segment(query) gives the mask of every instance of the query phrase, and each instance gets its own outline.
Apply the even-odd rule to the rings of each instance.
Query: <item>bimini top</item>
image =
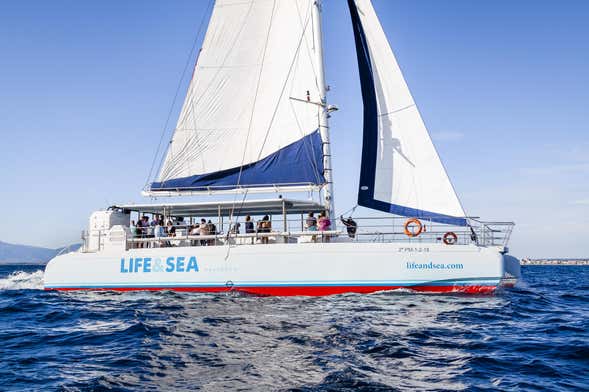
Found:
[[[206,217],[221,215],[226,216],[233,214],[234,216],[255,215],[277,215],[282,214],[285,209],[288,214],[315,212],[324,210],[324,207],[320,204],[310,200],[304,201],[278,198],[278,199],[240,201],[236,202],[231,201],[227,201],[196,203],[173,203],[151,204],[140,204],[118,205],[110,207],[130,211],[144,213],[162,214],[187,217],[191,216]]]

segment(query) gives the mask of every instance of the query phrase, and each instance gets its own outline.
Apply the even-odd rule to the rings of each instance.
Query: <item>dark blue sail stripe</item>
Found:
[[[358,195],[358,205],[377,210],[398,215],[426,219],[440,223],[462,226],[468,225],[466,219],[407,207],[376,200],[374,194],[376,176],[378,145],[378,104],[369,48],[360,17],[354,0],[348,0],[354,33],[364,107],[363,140],[360,179]]]
[[[278,185],[286,186],[291,185],[321,185],[325,183],[323,163],[322,140],[318,130],[283,148],[261,160],[241,167],[237,167],[216,172],[173,179],[162,182],[155,182],[151,184],[150,191],[187,191],[210,190],[228,190],[240,188],[264,187]]]

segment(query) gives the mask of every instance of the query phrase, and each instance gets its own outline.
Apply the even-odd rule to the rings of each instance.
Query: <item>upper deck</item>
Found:
[[[185,246],[211,246],[257,244],[268,246],[275,243],[330,242],[395,242],[424,247],[429,244],[468,245],[506,247],[510,238],[514,222],[487,222],[469,217],[469,226],[454,226],[421,219],[416,222],[404,217],[390,216],[353,217],[356,226],[354,231],[340,217],[330,218],[331,226],[325,230],[310,230],[307,224],[308,212],[314,212],[316,219],[323,206],[315,202],[279,198],[268,200],[257,200],[238,202],[137,204],[118,205],[100,213],[119,218],[98,224],[91,219],[89,230],[83,233],[84,246],[81,251],[94,252],[103,249],[113,242],[124,243],[125,249],[152,247]],[[131,221],[138,221],[145,216],[150,223],[147,227],[131,228]],[[197,228],[203,218],[214,230],[205,231],[204,235]],[[272,226],[264,230],[257,225],[266,214]],[[254,227],[254,231],[246,232],[244,222],[246,216],[250,216]],[[169,235],[165,229],[167,222],[173,222],[174,233]],[[163,221],[164,225],[153,224],[155,220]],[[118,227],[117,233],[112,233]]]

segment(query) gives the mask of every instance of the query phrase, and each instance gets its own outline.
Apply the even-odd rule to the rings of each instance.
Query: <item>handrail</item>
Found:
[[[142,228],[142,233],[125,231],[123,240],[127,248],[155,243],[169,243],[176,244],[186,241],[193,245],[197,245],[204,241],[210,241],[210,244],[223,244],[231,241],[240,244],[250,243],[250,241],[238,241],[249,239],[254,243],[261,238],[263,244],[267,244],[266,238],[275,237],[276,243],[285,242],[292,242],[299,238],[312,238],[312,241],[342,241],[337,237],[342,237],[351,242],[395,242],[421,245],[444,243],[444,234],[451,232],[458,236],[457,244],[461,245],[474,244],[480,246],[506,247],[512,233],[514,222],[486,222],[473,220],[469,226],[454,226],[437,223],[423,218],[424,230],[418,237],[408,238],[403,229],[406,218],[393,216],[387,217],[379,217],[353,218],[358,223],[355,232],[349,232],[339,219],[332,219],[332,229],[328,231],[312,231],[306,229],[306,217],[302,216],[295,219],[273,219],[274,231],[235,234],[231,230],[234,225],[239,222],[243,231],[243,220],[229,222],[231,226],[217,222],[218,226],[221,230],[218,234],[200,235],[190,235],[191,226],[188,222],[176,226],[176,236],[154,236],[155,227]],[[111,240],[109,230],[93,230],[83,235],[86,245],[89,239],[93,238],[92,250],[87,246],[82,247],[82,251],[96,251],[96,246],[101,249]],[[280,226],[280,230],[275,229]]]
[[[224,233],[213,235],[195,235],[173,236],[137,238],[127,239],[127,241],[136,243],[147,242],[172,241],[191,240],[222,240],[230,238],[244,239],[251,238],[266,238],[279,236],[284,237],[320,236],[338,236],[344,234],[342,231],[305,231],[303,232],[279,232],[259,233],[237,234],[222,234]]]

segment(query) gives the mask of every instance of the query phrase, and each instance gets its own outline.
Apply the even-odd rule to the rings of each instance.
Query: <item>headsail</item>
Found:
[[[364,129],[361,172],[358,205],[399,215],[430,219],[437,222],[460,225],[466,225],[465,213],[437,153],[413,99],[370,0],[348,0],[355,37],[364,105]]]
[[[318,115],[321,108],[314,53],[312,7],[315,0],[216,0],[203,45],[175,131],[157,180],[149,186],[151,192],[174,191],[224,191],[239,188],[294,187],[301,188],[324,185],[322,141],[318,127]]]

